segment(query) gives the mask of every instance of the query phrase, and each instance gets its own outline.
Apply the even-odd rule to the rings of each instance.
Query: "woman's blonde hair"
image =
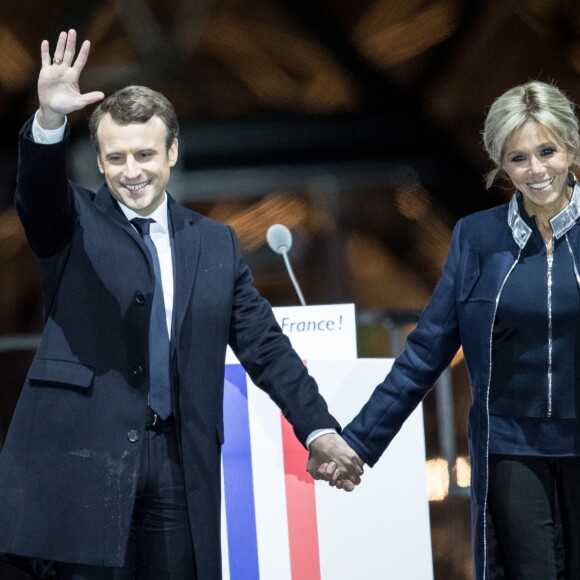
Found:
[[[533,120],[543,125],[553,133],[560,145],[569,153],[573,153],[573,164],[580,162],[579,151],[580,145],[578,119],[575,113],[575,105],[556,86],[538,81],[530,81],[507,91],[494,101],[486,117],[483,133],[484,147],[496,167],[486,175],[486,187],[489,188],[502,170],[506,142],[511,135],[528,121]]]

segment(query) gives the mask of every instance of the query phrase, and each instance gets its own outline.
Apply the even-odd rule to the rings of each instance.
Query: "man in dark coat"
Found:
[[[160,94],[144,87],[126,87],[101,103],[91,116],[90,127],[105,185],[94,194],[68,181],[66,162],[68,134],[66,115],[104,98],[100,91],[81,95],[77,84],[91,46],[85,41],[75,59],[76,32],[61,33],[52,60],[46,40],[41,47],[42,66],[38,84],[40,110],[21,130],[16,203],[29,241],[40,262],[44,285],[46,322],[42,340],[28,374],[0,459],[0,552],[54,561],[59,578],[166,578],[220,580],[220,454],[223,441],[223,393],[225,349],[229,343],[255,383],[269,395],[280,408],[317,463],[333,461],[347,491],[359,482],[363,464],[335,431],[339,429],[315,383],[281,331],[267,303],[258,295],[232,229],[182,207],[167,194],[166,187],[178,154],[178,125],[172,105]]]

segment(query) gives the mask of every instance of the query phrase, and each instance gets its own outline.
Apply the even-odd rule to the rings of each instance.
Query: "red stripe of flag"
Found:
[[[287,512],[290,551],[291,573],[293,580],[321,580],[314,479],[306,472],[308,453],[297,439],[288,421],[281,414]]]

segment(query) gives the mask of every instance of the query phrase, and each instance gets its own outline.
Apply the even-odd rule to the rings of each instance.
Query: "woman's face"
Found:
[[[524,206],[529,215],[541,214],[549,219],[558,213],[568,204],[571,194],[571,188],[567,186],[568,171],[574,157],[561,146],[552,132],[543,125],[535,121],[529,121],[508,138],[506,142],[503,168],[508,175],[514,185],[523,195]]]

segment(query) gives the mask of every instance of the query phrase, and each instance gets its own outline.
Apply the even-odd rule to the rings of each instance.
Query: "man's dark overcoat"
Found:
[[[145,246],[104,185],[96,194],[68,181],[66,162],[67,135],[62,143],[51,145],[33,143],[30,120],[21,131],[16,203],[31,247],[39,258],[44,289],[46,322],[41,342],[28,374],[0,458],[0,552],[63,561],[109,566],[122,566],[134,502],[147,408],[148,378],[148,331],[154,281],[152,265]],[[191,526],[199,576],[205,580],[221,579],[220,532],[220,457],[224,436],[223,415],[224,363],[226,348],[229,344],[253,379],[284,412],[302,443],[315,428],[338,427],[316,385],[277,324],[268,303],[258,295],[232,229],[189,210],[169,198],[169,214],[173,232],[174,296],[172,339],[172,363],[175,410]]]

